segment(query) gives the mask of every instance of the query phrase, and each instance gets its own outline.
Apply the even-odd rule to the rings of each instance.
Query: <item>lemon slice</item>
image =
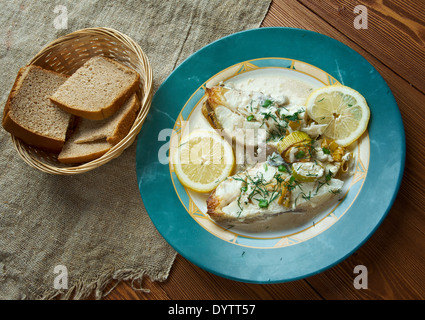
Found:
[[[292,175],[295,179],[295,180],[303,182],[312,182],[317,180],[321,178],[324,174],[324,170],[323,166],[317,163],[313,162],[297,162],[299,163],[294,163],[292,166]]]
[[[218,184],[230,175],[235,165],[235,159],[232,147],[224,138],[214,131],[206,130],[196,130],[181,140],[179,145],[174,152],[173,161],[175,172],[180,182],[186,187],[194,191],[205,193],[209,192],[216,188]]]
[[[332,85],[317,89],[311,93],[307,100],[306,105],[307,113],[313,120],[319,124],[328,124],[323,134],[328,137],[334,139],[337,144],[341,146],[348,146],[360,137],[366,131],[370,116],[370,110],[364,97],[357,91],[349,87],[341,85]]]

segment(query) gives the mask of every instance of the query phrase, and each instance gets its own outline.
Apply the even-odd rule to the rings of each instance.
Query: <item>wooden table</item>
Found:
[[[425,1],[421,0],[274,0],[263,22],[262,27],[279,26],[292,27],[311,30],[330,36],[344,43],[362,55],[377,69],[387,82],[395,97],[401,111],[406,133],[407,152],[404,177],[397,199],[385,220],[369,240],[356,252],[344,261],[324,272],[306,279],[282,284],[246,284],[225,279],[206,272],[178,255],[167,280],[163,282],[152,282],[147,278],[142,284],[150,293],[134,289],[129,281],[120,283],[105,299],[161,300],[247,299],[310,300],[360,299],[364,300],[389,299],[425,299],[425,293],[425,134],[425,24]],[[356,289],[354,285],[355,274],[353,269],[358,265],[365,265],[368,271],[368,289]],[[364,5],[367,9],[367,29],[357,29],[366,23],[358,18],[355,26],[355,20],[362,12],[354,13],[356,5]]]

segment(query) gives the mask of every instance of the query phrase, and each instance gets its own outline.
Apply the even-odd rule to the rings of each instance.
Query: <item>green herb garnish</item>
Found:
[[[322,148],[322,150],[324,154],[328,154],[329,155],[330,154],[330,150],[326,148]]]
[[[327,173],[325,177],[326,181],[327,181],[331,180],[332,176],[332,172],[330,170],[328,174]]]
[[[269,99],[265,100],[265,101],[262,106],[263,107],[265,108],[270,106],[273,102]]]
[[[287,172],[287,170],[285,166],[283,165],[279,165],[278,167],[278,171],[283,172]]]
[[[296,159],[300,159],[304,157],[305,156],[305,152],[301,150],[302,151],[297,152],[297,154],[295,156]]]
[[[269,203],[268,202],[266,199],[262,199],[258,200],[259,202],[259,207],[262,208],[267,208]]]

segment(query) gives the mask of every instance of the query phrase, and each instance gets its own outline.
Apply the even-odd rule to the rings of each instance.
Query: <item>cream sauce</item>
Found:
[[[320,87],[322,85],[309,81],[303,81],[297,78],[289,76],[275,69],[261,69],[241,74],[225,82],[224,83],[237,89],[245,91],[259,91],[266,95],[270,96],[277,101],[286,103],[289,105],[304,105],[307,97],[316,87]],[[307,76],[306,79],[311,80]]]

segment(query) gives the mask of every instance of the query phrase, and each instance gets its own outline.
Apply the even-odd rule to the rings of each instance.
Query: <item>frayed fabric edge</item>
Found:
[[[130,269],[109,270],[105,271],[94,280],[81,279],[76,281],[71,287],[66,290],[50,290],[39,297],[37,300],[50,300],[54,299],[65,300],[83,300],[88,298],[93,295],[94,299],[99,300],[103,299],[113,291],[120,282],[125,281],[130,281],[131,287],[136,291],[141,291],[145,293],[150,293],[150,289],[143,288],[142,283],[144,278],[147,276],[153,281],[164,281],[168,278],[172,263],[168,269],[168,270],[152,274],[143,269]],[[108,285],[113,282],[115,282],[112,287],[105,291]]]

